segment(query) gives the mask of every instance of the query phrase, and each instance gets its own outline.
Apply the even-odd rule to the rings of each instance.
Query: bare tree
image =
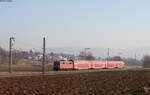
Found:
[[[20,60],[22,58],[22,54],[21,51],[16,50],[14,51],[13,52],[13,64],[17,64]]]
[[[0,49],[0,64],[3,64],[8,62],[8,52],[6,52],[1,46]]]
[[[119,56],[113,56],[115,57],[111,57],[110,60],[113,61],[122,61],[122,58]]]
[[[82,60],[95,60],[96,59],[91,52],[87,52],[81,51],[79,55],[79,59]]]
[[[143,67],[146,68],[150,68],[150,55],[145,55],[142,60],[143,62]]]

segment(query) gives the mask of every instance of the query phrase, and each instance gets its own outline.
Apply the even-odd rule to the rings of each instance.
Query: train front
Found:
[[[54,64],[54,70],[58,71],[59,70],[73,70],[74,68],[74,62],[71,60],[67,61],[69,60],[62,60],[58,61],[55,61]]]

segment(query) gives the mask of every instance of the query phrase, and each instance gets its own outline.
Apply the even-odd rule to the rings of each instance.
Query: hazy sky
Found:
[[[75,46],[75,47],[79,46],[84,47],[101,47],[108,48],[106,47],[115,48],[131,48],[150,47],[150,0],[13,0],[13,2],[7,3],[0,2],[0,45],[3,47],[8,47],[8,40],[9,36],[15,36],[16,40],[15,44],[16,48],[42,48],[42,38],[45,34],[47,41],[47,47],[71,47]]]

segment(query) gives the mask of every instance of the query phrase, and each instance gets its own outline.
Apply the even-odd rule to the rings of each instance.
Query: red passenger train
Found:
[[[85,69],[93,69],[108,68],[123,68],[125,65],[126,64],[122,61],[83,61],[69,60],[62,60],[58,61],[55,61],[54,64],[54,70],[70,70]]]

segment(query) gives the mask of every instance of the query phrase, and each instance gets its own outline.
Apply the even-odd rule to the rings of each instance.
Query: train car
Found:
[[[125,65],[126,64],[122,61],[110,61],[106,63],[107,66],[105,67],[110,68],[123,68]]]
[[[80,69],[78,70],[83,69],[94,69],[109,68],[123,68],[125,65],[126,64],[122,61],[83,61],[69,60],[62,60],[58,61],[55,61],[54,64],[54,70],[76,70]]]
[[[74,69],[87,69],[91,68],[91,62],[87,61],[75,61],[73,62],[74,64]]]
[[[91,68],[93,69],[97,69],[106,68],[106,61],[93,61],[92,64]]]

